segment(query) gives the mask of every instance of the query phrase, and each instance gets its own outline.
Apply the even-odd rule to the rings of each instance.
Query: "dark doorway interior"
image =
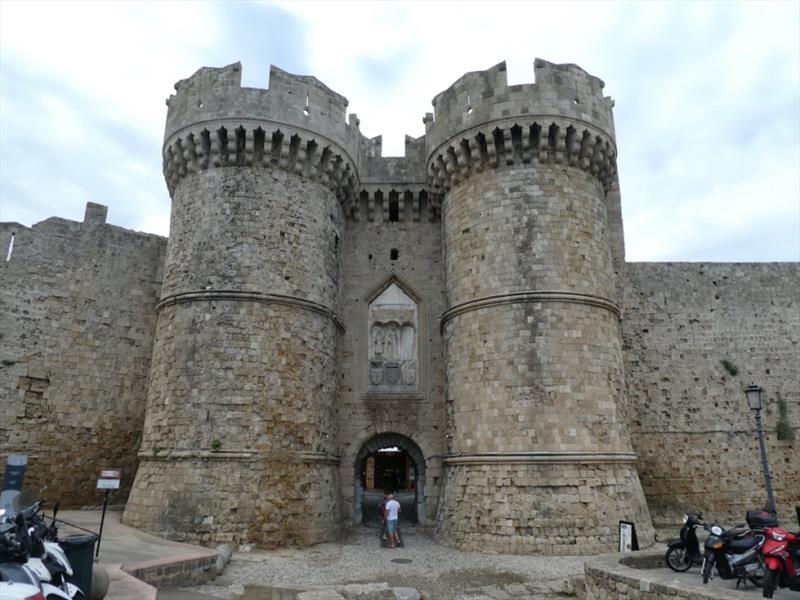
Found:
[[[363,523],[369,525],[378,521],[380,512],[379,508],[384,499],[384,494],[392,494],[401,504],[400,522],[416,522],[415,486],[416,472],[414,461],[406,451],[394,446],[380,449],[370,454],[366,458],[361,476],[361,484],[364,491],[364,514]]]
[[[354,522],[377,526],[379,522],[379,507],[384,499],[384,493],[392,493],[401,505],[400,521],[408,523],[425,523],[425,460],[418,446],[406,436],[394,433],[384,433],[376,436],[364,444],[355,461],[356,472],[355,487]]]
[[[415,486],[415,468],[414,461],[407,452],[396,447],[389,447],[380,449],[366,457],[365,467],[362,473],[362,486],[365,491],[380,490],[390,493],[394,493],[404,490],[412,490]]]

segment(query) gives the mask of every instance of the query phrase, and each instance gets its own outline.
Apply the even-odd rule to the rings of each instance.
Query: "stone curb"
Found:
[[[157,589],[135,577],[122,569],[122,565],[118,564],[104,564],[109,576],[109,590],[103,600],[156,600]]]
[[[215,551],[209,551],[198,554],[173,556],[147,561],[128,563],[121,565],[121,570],[155,588],[169,588],[200,585],[213,580],[216,575],[216,564],[219,554]]]
[[[705,587],[701,582],[689,583],[675,579],[671,576],[665,576],[652,570],[663,566],[664,551],[659,549],[623,554],[618,553],[599,556],[587,559],[584,566],[586,593],[586,598],[599,600],[607,598],[618,600],[659,600],[668,598],[672,600],[753,600],[753,594],[729,589]]]
[[[390,587],[386,582],[381,583],[314,586],[292,586],[249,584],[245,585],[242,594],[233,596],[237,600],[420,600],[421,594],[416,589],[405,587]]]

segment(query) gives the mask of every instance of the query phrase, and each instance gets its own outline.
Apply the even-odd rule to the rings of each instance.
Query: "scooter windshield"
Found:
[[[11,503],[11,512],[15,515],[34,505],[37,501],[37,497],[36,493],[29,489],[27,489],[22,491],[14,497]]]

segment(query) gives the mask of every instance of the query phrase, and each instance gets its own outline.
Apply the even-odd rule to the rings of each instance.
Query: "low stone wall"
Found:
[[[698,575],[697,579],[686,582],[675,580],[673,572],[666,576],[656,569],[664,566],[664,549],[658,549],[626,554],[614,554],[598,556],[587,560],[584,567],[586,595],[587,600],[695,600],[699,599],[718,600],[753,600],[753,594],[740,592],[726,588],[704,587]]]
[[[386,582],[380,583],[354,584],[335,586],[310,586],[306,587],[290,586],[258,585],[251,584],[245,585],[242,594],[235,596],[235,600],[421,600],[421,594],[416,589],[407,587],[390,587]]]
[[[206,583],[214,579],[216,575],[215,567],[218,555],[216,551],[209,551],[205,553],[181,557],[175,556],[136,563],[122,565],[122,570],[142,581],[159,589],[199,585]]]

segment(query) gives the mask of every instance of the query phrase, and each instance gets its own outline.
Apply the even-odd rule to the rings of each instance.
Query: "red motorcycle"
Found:
[[[778,587],[785,588],[796,591],[800,591],[800,535],[792,533],[780,527],[766,527],[765,531],[766,539],[761,549],[765,571],[765,576],[763,582],[763,598],[772,598],[775,591]]]

